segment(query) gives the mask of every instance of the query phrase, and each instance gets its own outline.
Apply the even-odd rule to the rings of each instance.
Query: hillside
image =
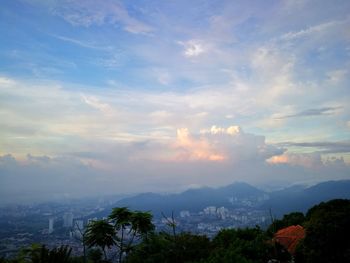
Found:
[[[182,210],[188,210],[192,212],[198,212],[209,206],[224,207],[231,209],[245,207],[255,207],[256,209],[267,210],[271,209],[274,215],[279,217],[286,213],[294,211],[299,211],[306,212],[308,208],[320,202],[338,198],[350,199],[350,180],[343,180],[341,181],[331,181],[323,182],[308,188],[304,188],[300,186],[295,186],[281,190],[272,192],[265,192],[246,183],[240,182],[217,188],[206,187],[197,189],[190,189],[181,193],[165,195],[154,193],[143,193],[135,196],[121,199],[105,210],[95,215],[98,217],[105,216],[112,207],[119,207],[126,206],[131,209],[151,211],[155,217],[159,217],[162,213],[170,214],[173,210],[176,216]]]

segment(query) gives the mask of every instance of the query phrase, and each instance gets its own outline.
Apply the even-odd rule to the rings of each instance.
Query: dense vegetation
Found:
[[[49,250],[44,246],[35,246],[21,251],[16,259],[10,260],[0,260],[0,262],[13,263],[20,263],[31,262],[35,263],[48,262],[52,263],[61,262],[117,262],[136,263],[140,262],[151,263],[163,262],[168,263],[247,263],[280,262],[291,262],[292,258],[297,263],[330,262],[334,263],[350,262],[350,200],[335,199],[312,207],[305,215],[298,212],[287,214],[280,220],[275,220],[265,232],[258,227],[243,229],[226,229],[221,231],[211,240],[204,236],[187,233],[176,233],[176,221],[168,220],[169,226],[172,231],[156,233],[151,222],[152,217],[150,213],[137,211],[131,211],[125,207],[113,209],[108,219],[95,221],[89,224],[84,235],[84,244],[90,249],[86,256],[79,257],[70,257],[71,251],[67,246]],[[294,255],[290,255],[284,247],[274,241],[273,235],[279,230],[292,225],[302,225],[306,231],[306,236],[299,244]],[[116,257],[108,256],[105,249],[115,247],[118,252]]]

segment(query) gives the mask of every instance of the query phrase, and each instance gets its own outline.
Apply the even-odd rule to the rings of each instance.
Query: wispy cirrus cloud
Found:
[[[347,18],[343,20],[336,20],[330,21],[316,25],[294,32],[289,32],[285,34],[280,38],[283,40],[295,40],[303,37],[307,37],[311,35],[317,35],[317,34],[321,35],[328,34],[338,27],[341,26],[341,28],[344,28],[344,25],[350,24],[350,20]]]
[[[289,147],[294,146],[304,148],[316,148],[316,152],[324,154],[333,153],[350,153],[350,141],[340,141],[332,142],[326,141],[320,142],[287,142],[279,143],[278,145],[282,147]]]
[[[127,32],[135,34],[148,34],[154,30],[151,26],[130,15],[127,9],[123,6],[121,2],[108,0],[99,2],[89,0],[85,1],[79,0],[74,0],[72,1],[52,1],[47,3],[54,14],[61,17],[74,26],[80,26],[89,27],[93,25],[100,26],[106,24],[115,25],[119,25]]]
[[[330,115],[336,114],[337,112],[343,108],[344,107],[337,106],[339,107],[326,107],[309,109],[295,113],[295,114],[286,115],[277,117],[274,119],[286,119],[290,118],[307,117],[319,116]]]
[[[85,41],[69,37],[57,35],[52,35],[53,37],[66,42],[76,45],[80,47],[91,49],[110,51],[111,49],[111,47],[99,46],[91,42],[87,41]]]
[[[94,108],[104,113],[105,114],[112,114],[113,110],[111,106],[109,104],[101,102],[99,99],[93,96],[88,96],[82,95],[82,99],[85,103]]]

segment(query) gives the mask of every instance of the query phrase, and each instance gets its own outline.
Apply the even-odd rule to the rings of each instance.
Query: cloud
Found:
[[[291,97],[303,95],[300,89],[294,80],[294,76],[296,61],[296,57],[291,54],[282,51],[278,46],[273,43],[268,42],[252,51],[250,55],[250,69],[253,73],[252,74],[257,83],[249,83],[251,93],[254,89],[257,95],[255,97],[257,103],[264,106],[273,104],[277,102],[280,103],[284,101],[288,101]]]
[[[91,49],[102,50],[108,51],[110,49],[109,47],[105,47],[96,45],[93,43],[87,41],[83,41],[78,39],[67,37],[66,36],[52,35],[53,37],[66,42],[76,45],[80,47]]]
[[[346,20],[344,21],[332,21],[313,26],[309,27],[310,28],[299,30],[301,31],[293,32],[289,32],[285,34],[281,37],[281,39],[288,40],[292,40],[304,37],[307,37],[314,34],[321,34],[327,32],[328,32],[333,29],[337,26],[342,25],[349,21]]]
[[[266,144],[264,136],[260,136],[243,132],[243,130],[238,126],[230,126],[227,128],[213,126],[209,129],[202,129],[199,135],[196,136],[190,135],[188,129],[178,129],[177,134],[177,141],[175,145],[176,150],[181,153],[176,154],[176,158],[182,161],[204,160],[215,161],[224,161],[233,163],[246,162],[263,162],[267,159],[275,155],[284,153],[284,149]]]
[[[328,79],[331,84],[338,84],[346,79],[347,75],[348,75],[348,71],[344,69],[340,69],[336,70],[333,70],[327,73],[327,75]]]
[[[300,117],[322,116],[327,115],[333,115],[337,113],[339,109],[341,109],[344,107],[324,107],[322,108],[318,108],[308,109],[294,114],[277,117],[274,119],[284,119]]]
[[[97,98],[93,96],[88,96],[82,95],[82,98],[85,103],[94,108],[108,115],[112,114],[113,113],[113,109],[112,108],[109,104],[100,102],[101,101]]]
[[[155,68],[153,71],[153,73],[158,82],[163,85],[169,85],[172,81],[172,77],[170,73],[165,69],[159,68]]]
[[[324,141],[326,142],[289,142],[279,143],[278,145],[282,146],[283,147],[292,147],[294,146],[304,148],[315,148],[318,154],[319,153],[325,154],[332,153],[350,153],[350,141],[346,141],[330,142]]]
[[[238,142],[246,142],[242,138],[231,142],[230,150],[235,150],[237,155],[226,155],[231,159],[223,160],[217,159],[214,150],[223,150],[222,144],[215,142],[220,139],[217,134],[202,138],[191,135],[185,130],[179,130],[175,148],[153,142],[123,143],[101,142],[89,151],[85,152],[73,153],[52,157],[44,155],[28,155],[24,158],[15,158],[9,154],[0,156],[0,203],[43,201],[57,200],[68,197],[73,198],[100,195],[155,191],[172,192],[187,189],[194,184],[217,186],[231,183],[238,180],[256,184],[269,184],[277,181],[286,184],[335,179],[349,179],[350,166],[346,164],[342,158],[329,158],[322,162],[319,154],[284,154],[279,157],[271,157],[272,154],[280,155],[282,151],[275,148],[270,149],[267,154],[262,152],[256,145],[247,152],[238,146]],[[170,151],[174,152],[177,159],[163,158]],[[232,140],[232,136],[225,134],[230,137],[227,143]],[[210,150],[210,152],[203,152],[199,150]],[[265,158],[272,158],[265,162]],[[160,155],[154,156],[157,151]]]
[[[300,166],[308,168],[317,169],[318,169],[323,167],[323,163],[321,157],[321,155],[317,153],[300,154],[289,153],[287,153],[282,155],[274,156],[267,160],[268,163],[275,164],[289,164],[295,166]]]
[[[153,31],[152,27],[131,16],[125,7],[119,2],[109,0],[100,2],[98,4],[94,1],[89,0],[87,1],[73,0],[75,1],[55,1],[51,2],[51,8],[53,13],[61,17],[72,25],[88,27],[95,25],[100,26],[106,24],[116,25],[121,24],[125,31],[135,34],[147,34]]]
[[[197,57],[207,51],[202,42],[197,40],[190,40],[186,42],[180,42],[178,43],[184,47],[184,54],[185,56],[190,58],[193,57]]]
[[[97,172],[82,163],[77,159],[60,157],[52,158],[45,156],[37,156],[29,155],[21,161],[8,154],[4,156],[0,156],[0,176],[1,184],[0,189],[2,204],[8,202],[29,202],[45,200],[53,200],[57,198],[82,196],[92,194],[97,192],[93,189],[93,184],[101,190]]]
[[[201,132],[203,134],[225,134],[234,135],[242,133],[242,131],[241,127],[237,126],[231,126],[227,128],[218,127],[214,125],[209,129],[202,129]]]
[[[13,79],[5,77],[1,77],[0,75],[0,86],[1,88],[3,87],[12,86],[16,83],[15,82]]]
[[[195,184],[225,184],[236,180],[253,182],[285,179],[293,182],[313,178],[349,178],[347,137],[349,129],[348,55],[349,47],[349,1],[340,1],[336,4],[330,1],[288,1],[268,3],[240,1],[221,1],[218,5],[206,0],[199,5],[189,1],[169,1],[147,2],[74,0],[61,1],[24,0],[46,7],[46,12],[37,8],[15,10],[13,5],[5,4],[4,36],[22,44],[5,46],[2,54],[3,72],[0,78],[0,154],[4,155],[1,165],[2,169],[1,190],[16,189],[16,183],[22,179],[28,183],[28,188],[23,184],[23,191],[48,189],[44,195],[70,193],[84,194],[79,182],[100,186],[100,191],[148,191],[160,189],[174,191]],[[27,34],[15,34],[10,29],[16,27],[20,33],[25,23]],[[80,180],[71,179],[76,175],[81,175]],[[98,190],[87,186],[93,194]],[[53,41],[63,47],[53,47]],[[344,141],[332,142],[333,137]],[[335,156],[338,161],[326,160]],[[42,183],[41,188],[34,185]]]
[[[268,163],[275,166],[285,165],[284,166],[292,168],[293,167],[298,167],[304,169],[311,172],[314,171],[316,176],[319,176],[319,178],[329,178],[328,180],[333,177],[339,178],[338,176],[346,176],[343,178],[347,178],[346,174],[350,169],[350,165],[344,161],[344,158],[340,156],[331,156],[323,157],[321,152],[301,153],[289,153],[287,152],[281,155],[274,156],[267,160],[267,164]],[[327,176],[327,173],[331,173],[332,175]]]
[[[177,141],[175,145],[176,150],[181,153],[176,154],[176,160],[185,161],[197,161],[201,160],[218,161],[222,161],[227,158],[223,154],[219,153],[219,149],[215,149],[215,145],[211,145],[209,141],[203,138],[196,139],[190,135],[188,129],[183,128],[177,130]]]

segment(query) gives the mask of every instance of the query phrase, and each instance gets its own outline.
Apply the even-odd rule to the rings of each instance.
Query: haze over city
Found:
[[[308,185],[330,180],[350,179],[350,2],[346,0],[234,1],[213,1],[205,0],[183,1],[142,0],[138,1],[40,0],[5,0],[0,4],[0,204],[20,202],[44,201],[91,196],[148,192],[172,193],[203,186],[217,187],[238,181],[249,183],[267,190],[298,184]]]

